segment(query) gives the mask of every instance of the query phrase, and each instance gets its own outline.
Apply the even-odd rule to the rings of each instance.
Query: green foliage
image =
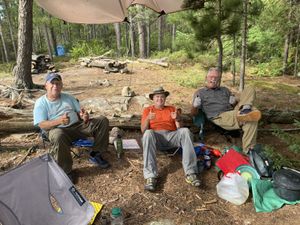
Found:
[[[162,58],[167,57],[169,62],[175,65],[179,65],[187,63],[190,63],[192,58],[192,55],[190,55],[184,50],[173,52],[171,53],[170,49],[168,49],[164,51],[159,51],[154,53],[151,58]]]
[[[192,53],[197,49],[197,45],[194,34],[190,33],[186,33],[178,31],[176,33],[176,37],[174,45],[174,48],[177,50],[182,50],[182,49],[188,52]]]
[[[279,138],[288,145],[288,149],[293,152],[299,154],[300,152],[300,139],[298,134],[293,135],[283,131],[279,128],[275,126],[272,127],[276,130],[272,134]],[[294,124],[300,128],[300,121],[295,121],[295,123]]]
[[[191,60],[191,55],[189,54],[184,50],[180,50],[180,51],[173,52],[169,57],[169,61],[174,64],[181,64],[191,61],[190,58]]]
[[[100,55],[104,53],[108,50],[102,42],[97,40],[92,40],[94,41],[81,41],[74,45],[70,51],[70,54],[72,58],[77,59],[80,57],[89,56],[95,56]]]
[[[172,76],[172,80],[176,81],[179,85],[186,87],[196,88],[199,87],[199,84],[204,83],[205,75],[205,71],[200,71],[199,67],[197,66],[195,66],[189,69],[182,69],[174,74]],[[204,74],[202,77],[201,74]]]
[[[276,58],[281,56],[284,39],[283,41],[283,35],[277,32],[272,28],[265,29],[263,30],[258,26],[254,26],[249,30],[248,45],[248,57],[250,57],[252,61],[253,62],[257,63],[258,62],[268,62],[273,59],[271,58]]]
[[[294,162],[285,157],[281,154],[274,150],[273,147],[266,145],[268,146],[264,146],[264,150],[266,154],[266,156],[272,160],[274,164],[273,166],[275,170],[282,168],[282,166],[291,167],[296,167],[300,166],[298,165]]]
[[[13,66],[14,68],[15,63],[2,63],[4,64],[0,64],[0,77],[6,77],[12,74]]]
[[[285,166],[295,168],[300,168],[300,161],[289,158],[286,157],[281,154],[273,149],[273,148],[269,146],[265,146],[264,150],[265,150],[267,155],[274,163],[274,167],[275,169],[279,169],[283,166]],[[299,135],[297,134],[290,134],[286,132],[285,132],[276,126],[272,126],[274,130],[273,135],[274,135],[280,139],[288,145],[287,150],[292,152],[296,154],[300,154],[300,142]],[[294,125],[300,128],[300,121],[295,121]]]
[[[208,54],[202,54],[195,57],[194,61],[200,64],[202,68],[206,70],[210,68],[211,67],[216,67],[217,57],[216,55],[210,54],[206,53]]]
[[[221,34],[224,35],[231,35],[235,33],[239,30],[241,21],[240,17],[241,17],[241,6],[242,1],[238,0],[225,0],[221,1],[221,6],[219,6],[217,1],[210,0],[205,2],[205,7],[198,12],[194,13],[190,13],[188,19],[189,19],[194,30],[195,34],[197,40],[206,42],[211,40],[211,38],[217,37]],[[190,6],[193,7],[193,1],[189,1]]]
[[[261,77],[272,77],[282,75],[282,60],[279,58],[275,58],[269,62],[257,64],[254,70],[253,69],[253,73]]]

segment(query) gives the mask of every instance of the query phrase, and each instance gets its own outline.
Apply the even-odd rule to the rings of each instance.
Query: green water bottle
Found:
[[[117,157],[120,159],[123,152],[123,144],[122,139],[120,135],[118,135],[114,143],[117,154]]]
[[[113,208],[112,207],[111,216],[111,225],[123,225],[123,217],[121,208],[117,207]]]

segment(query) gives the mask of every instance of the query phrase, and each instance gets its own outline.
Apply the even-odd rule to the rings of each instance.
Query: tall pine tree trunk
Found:
[[[233,76],[232,80],[233,86],[235,86],[236,74],[236,62],[235,64],[236,58],[236,36],[234,33],[233,38],[233,46],[232,59],[231,72]]]
[[[15,87],[20,88],[32,89],[34,85],[33,84],[31,73],[31,66],[32,44],[32,39],[33,23],[32,18],[33,4],[33,0],[19,0],[19,15],[18,22],[19,20],[18,35],[18,46],[17,63],[14,69],[15,83]]]
[[[144,21],[140,20],[139,22],[138,20],[138,31],[139,37],[138,35],[139,43],[139,54],[140,58],[145,58],[147,57],[146,52],[146,31]]]
[[[135,57],[135,42],[134,29],[133,24],[132,17],[133,16],[129,15],[130,26],[129,26],[130,42],[131,56],[132,58]]]
[[[2,23],[0,18],[0,32],[1,40],[3,48],[5,59],[5,60],[8,64],[9,61],[9,59],[6,43],[4,38],[4,34],[2,30]]]
[[[7,14],[8,19],[9,29],[10,38],[12,43],[14,56],[15,56],[15,60],[17,57],[17,52],[15,40],[13,30],[13,23],[12,23],[10,11],[9,6],[7,2],[7,0],[3,0]]]
[[[176,32],[176,25],[174,24],[172,24],[172,38],[171,43],[172,41],[171,46],[171,48],[172,52],[175,51],[175,46]]]
[[[148,58],[149,56],[150,58],[150,51],[151,43],[150,28],[150,21],[147,21],[146,27],[147,37],[146,42],[147,54],[146,52]]]
[[[58,55],[56,45],[57,47],[56,36],[52,22],[52,18],[49,14],[49,24],[50,42],[52,50],[52,54],[53,52],[56,56]]]
[[[221,0],[218,0],[218,12],[219,28],[217,36],[217,41],[219,50],[218,59],[218,68],[220,72],[222,78],[223,62],[223,51],[222,34],[222,27],[221,23],[222,13],[222,5]],[[220,80],[221,82],[221,79]]]
[[[37,37],[38,43],[38,48],[36,49],[40,50],[43,49],[42,33],[41,28],[40,26],[37,26],[37,34],[38,32],[36,39]]]
[[[282,72],[283,70],[283,75],[287,73],[288,73],[288,63],[289,53],[289,49],[291,37],[291,31],[290,28],[285,36],[284,52],[283,55],[283,67]],[[290,1],[290,8],[288,16],[288,23],[289,25],[291,21],[292,11],[292,1]]]
[[[298,73],[298,65],[299,51],[299,47],[300,31],[300,23],[298,26],[297,35],[296,42],[295,40],[296,48],[294,63],[294,76],[296,77]]]
[[[117,52],[117,56],[120,57],[121,53],[121,32],[120,23],[114,23],[114,27],[116,36]]]
[[[126,56],[128,56],[130,47],[128,46],[130,46],[129,43],[130,38],[129,37],[129,31],[128,26],[129,26],[127,22],[125,25],[125,42],[126,52]]]
[[[46,23],[43,23],[44,37],[46,42],[49,58],[50,56],[51,61],[53,61],[53,57],[52,54],[53,50],[51,45],[50,34],[48,26]],[[41,9],[42,14],[45,15],[45,13],[43,9]]]
[[[50,40],[49,30],[47,24],[43,24],[44,34],[45,39],[47,47],[49,58],[50,56],[51,61],[53,61],[53,59],[52,52],[53,52]]]
[[[241,53],[240,78],[239,91],[241,91],[243,90],[245,85],[244,81],[245,75],[245,70],[246,58],[247,52],[246,54],[247,48],[247,24],[248,4],[248,0],[244,0],[243,5],[243,20],[242,39],[242,44]]]
[[[218,59],[218,64],[217,66],[220,72],[220,73],[222,77],[223,65],[223,46],[221,34],[218,34],[217,41],[219,50]]]
[[[158,21],[158,51],[161,51],[163,48],[163,35],[164,19],[164,15],[160,15],[162,16],[159,16]]]

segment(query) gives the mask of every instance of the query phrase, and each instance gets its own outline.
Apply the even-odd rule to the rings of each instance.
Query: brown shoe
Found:
[[[238,113],[237,118],[238,121],[241,122],[256,122],[260,120],[261,118],[261,112],[259,110],[255,110],[247,109],[246,110],[242,110]]]

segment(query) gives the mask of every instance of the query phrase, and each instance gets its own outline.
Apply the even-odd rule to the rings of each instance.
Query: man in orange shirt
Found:
[[[157,177],[156,150],[157,148],[162,150],[167,148],[180,147],[182,148],[182,162],[184,171],[186,175],[186,181],[194,186],[200,186],[200,181],[197,176],[198,171],[197,166],[197,160],[192,141],[192,135],[188,128],[181,128],[180,117],[180,112],[174,106],[165,106],[166,98],[169,94],[169,92],[164,90],[161,86],[153,91],[149,96],[154,104],[144,109],[141,121],[141,130],[143,134],[143,150],[144,168],[143,173],[146,180],[145,190],[152,191],[156,190]]]

